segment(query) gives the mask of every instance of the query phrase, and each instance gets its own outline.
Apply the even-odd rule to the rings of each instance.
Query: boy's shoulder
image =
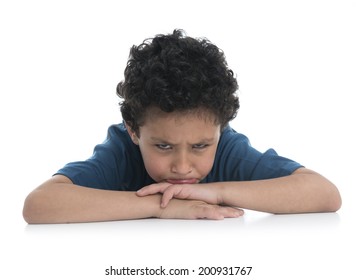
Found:
[[[263,153],[251,146],[249,139],[245,135],[238,132],[229,126],[227,126],[223,131],[221,135],[213,167],[211,180],[220,181],[225,181],[229,180],[236,181],[244,181],[274,178],[291,174],[293,171],[301,166],[300,164],[292,160],[278,155],[274,149],[269,149]]]
[[[131,139],[124,123],[120,123],[118,124],[114,124],[110,126],[109,126],[106,139],[103,144],[111,144],[116,146],[129,147],[134,147],[135,145],[132,141]]]
[[[235,145],[239,143],[242,144],[247,144],[249,147],[250,143],[249,140],[247,136],[243,134],[238,132],[230,126],[229,125],[222,131],[219,143],[219,145],[226,145],[230,144],[231,145]]]
[[[75,184],[99,189],[116,190],[136,190],[143,185],[151,182],[146,174],[139,148],[133,143],[128,133],[124,124],[119,124],[111,125],[108,129],[107,136],[104,142],[95,146],[94,151],[91,157],[84,161],[77,161],[68,163],[55,174],[60,174],[66,176]]]

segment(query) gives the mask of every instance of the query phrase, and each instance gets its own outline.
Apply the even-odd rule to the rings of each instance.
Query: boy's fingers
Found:
[[[238,209],[230,207],[226,207],[227,211],[228,210],[225,217],[228,218],[230,218],[239,217],[244,215],[244,211],[242,209]]]
[[[179,185],[173,185],[166,187],[166,188],[163,193],[161,205],[162,208],[166,207],[171,199],[175,198],[182,199],[191,199],[190,196],[190,192],[188,191],[187,190],[185,186]]]
[[[243,216],[244,212],[243,210],[234,208],[232,207],[216,206],[216,208],[210,205],[204,209],[202,209],[203,211],[199,214],[198,218],[202,218],[216,220],[220,220],[226,218],[235,218]]]
[[[146,186],[142,188],[136,192],[138,196],[144,196],[158,193],[162,193],[172,184],[165,182],[160,182],[162,183],[151,184],[153,185]]]
[[[170,191],[169,189],[167,192],[166,190],[163,194],[161,203],[161,207],[164,208],[168,205],[169,201],[174,197],[175,197],[175,193],[176,194],[174,190]]]
[[[243,216],[244,213],[243,210],[239,209],[237,209],[230,207],[222,207],[220,213],[224,218],[236,218],[242,216]]]

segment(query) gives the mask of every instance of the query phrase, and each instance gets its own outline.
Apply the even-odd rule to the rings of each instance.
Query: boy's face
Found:
[[[213,165],[216,151],[220,136],[220,125],[216,125],[213,118],[210,113],[206,112],[198,113],[194,112],[190,113],[167,113],[157,112],[148,113],[144,123],[140,128],[139,137],[128,128],[131,137],[134,143],[138,145],[140,149],[146,169],[151,178],[157,182],[161,182],[165,181],[174,184],[190,184],[197,183],[207,176]]]

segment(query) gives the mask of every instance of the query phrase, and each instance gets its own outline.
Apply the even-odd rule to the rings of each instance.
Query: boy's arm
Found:
[[[235,186],[233,182],[222,185],[220,195],[222,204],[238,206],[244,208],[277,214],[323,212],[333,212],[338,210],[341,206],[341,198],[338,190],[334,184],[319,174],[311,170],[304,168],[300,168],[291,174],[291,175],[273,179],[244,182],[239,183]]]
[[[144,197],[138,197],[135,192],[101,190],[74,185],[67,177],[60,175],[56,175],[29,194],[25,201],[23,215],[26,222],[31,223],[55,223],[88,222],[118,220],[148,218],[152,217],[165,218],[175,218],[194,219],[198,218],[217,219],[221,219],[225,217],[236,217],[242,215],[240,211],[230,207],[217,207],[201,201],[187,201],[176,199],[172,200],[172,205],[164,209],[160,207],[161,194]]]
[[[62,175],[56,175],[45,182],[29,194],[25,201],[23,212],[24,219],[29,223],[55,223],[86,222],[149,217],[154,215],[157,210],[157,202],[160,196],[153,196],[146,200],[142,200],[141,207],[135,207],[135,195],[129,192],[121,192],[118,196],[118,192],[90,188],[78,186],[73,184],[70,179]],[[132,201],[132,203],[127,202]]]
[[[171,198],[190,199],[197,199],[205,201],[212,204],[226,205],[265,212],[274,213],[295,213],[318,212],[330,212],[337,211],[341,206],[341,197],[335,185],[319,174],[311,170],[304,168],[300,168],[291,175],[273,179],[252,181],[230,182],[222,182],[192,185],[151,186],[141,189],[137,195],[144,196],[150,194],[163,193],[162,203],[162,207],[166,207]]]

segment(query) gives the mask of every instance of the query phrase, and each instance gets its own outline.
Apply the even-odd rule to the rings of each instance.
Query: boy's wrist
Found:
[[[227,205],[231,204],[231,196],[233,195],[230,190],[231,190],[230,185],[231,187],[231,182],[218,182],[215,187],[216,187],[216,194],[218,203],[216,204],[223,205]]]
[[[149,211],[146,212],[151,214],[148,215],[148,218],[158,218],[162,215],[162,211],[163,209],[161,207],[162,194],[153,194],[155,195],[151,195],[144,197],[140,197],[140,199],[148,199],[147,204],[150,207],[147,207]]]
[[[211,197],[211,201],[206,201],[206,202],[218,205],[223,205],[225,204],[226,190],[226,183],[228,182],[214,182],[212,183],[208,183],[205,188],[210,192],[209,197]]]

